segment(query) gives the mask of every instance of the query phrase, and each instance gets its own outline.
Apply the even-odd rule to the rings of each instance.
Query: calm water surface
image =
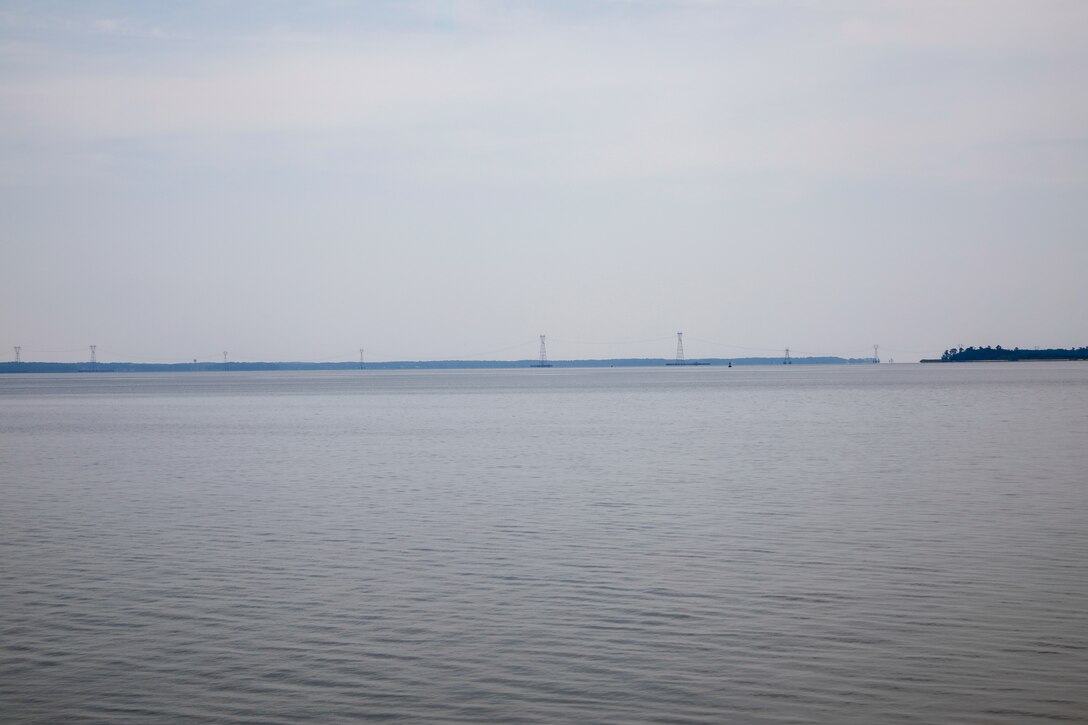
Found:
[[[330,722],[362,719],[425,722],[974,722],[1088,721],[1088,363],[805,367],[295,373],[0,375],[0,722]]]

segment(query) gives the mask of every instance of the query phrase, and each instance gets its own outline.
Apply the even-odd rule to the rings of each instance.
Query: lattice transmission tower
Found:
[[[792,364],[792,359],[790,353],[790,348],[785,348],[784,355],[783,364]]]
[[[14,346],[14,351],[15,355],[14,362],[18,363],[21,362],[21,346]]]
[[[548,368],[553,366],[547,361],[546,344],[546,336],[542,334],[538,337],[540,337],[539,361],[530,367]]]

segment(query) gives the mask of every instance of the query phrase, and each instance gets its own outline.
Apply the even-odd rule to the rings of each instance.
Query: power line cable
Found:
[[[636,340],[608,341],[576,341],[551,338],[555,342],[563,344],[592,345],[619,345],[640,344],[663,341],[673,339],[672,335]]]

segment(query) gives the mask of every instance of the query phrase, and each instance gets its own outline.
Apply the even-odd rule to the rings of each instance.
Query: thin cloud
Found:
[[[0,87],[6,138],[138,139],[163,145],[214,134],[282,133],[287,146],[309,134],[356,130],[361,150],[372,144],[400,149],[402,170],[416,166],[447,176],[453,159],[498,178],[516,176],[520,168],[551,177],[599,178],[758,168],[819,173],[923,173],[952,155],[966,155],[957,174],[994,165],[976,157],[1006,141],[1030,156],[1030,145],[1072,136],[1088,124],[1088,101],[1077,91],[1083,60],[1059,74],[1010,77],[984,63],[1004,45],[1041,59],[1071,52],[1064,44],[1053,49],[1036,12],[1025,35],[1014,31],[1025,15],[1016,4],[995,4],[984,13],[966,13],[965,6],[866,6],[864,17],[818,13],[814,24],[771,31],[753,46],[743,36],[691,25],[692,6],[675,16],[658,10],[649,18],[629,17],[621,24],[599,20],[521,23],[487,5],[465,2],[448,13],[475,30],[470,39],[442,32],[398,31],[358,38],[334,34],[318,49],[309,36],[290,37],[275,32],[247,40],[240,49],[169,58],[169,62],[124,63],[106,72],[82,69],[75,60],[59,72],[46,61],[43,73],[4,74]],[[885,48],[923,50],[936,44],[966,54],[943,68],[925,64],[887,76]],[[445,169],[431,165],[428,133],[438,132],[449,150]],[[109,18],[95,22],[101,29],[118,33],[128,22]],[[1058,37],[1069,37],[1065,22],[1049,21]],[[1045,155],[1033,161],[1035,174],[1054,161]],[[705,9],[707,21],[721,20],[722,8]],[[496,16],[506,21],[497,30],[485,21]],[[983,56],[972,66],[971,52]]]

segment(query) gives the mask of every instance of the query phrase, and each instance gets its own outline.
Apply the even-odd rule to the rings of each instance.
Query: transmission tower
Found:
[[[14,346],[15,359],[13,360],[17,363],[21,362],[21,346]]]
[[[668,366],[684,366],[688,365],[695,366],[709,364],[707,363],[696,360],[691,362],[686,361],[683,345],[683,332],[677,332],[677,341],[676,356],[674,361],[664,363]]]
[[[548,362],[547,358],[545,340],[546,336],[542,334],[540,336],[540,341],[539,362],[530,367],[538,367],[542,368],[551,367],[553,366]]]
[[[92,365],[96,364],[96,345],[89,345],[90,353],[90,362]]]
[[[364,349],[360,347],[359,352],[359,368],[364,370]]]
[[[873,363],[879,363],[880,361],[879,357],[878,352],[879,345],[875,344],[873,346],[874,353],[873,358]]]
[[[226,365],[228,361],[228,353],[227,351],[223,351],[223,361],[224,365]]]
[[[784,355],[783,364],[792,364],[792,360],[790,354],[790,349],[786,347]]]

